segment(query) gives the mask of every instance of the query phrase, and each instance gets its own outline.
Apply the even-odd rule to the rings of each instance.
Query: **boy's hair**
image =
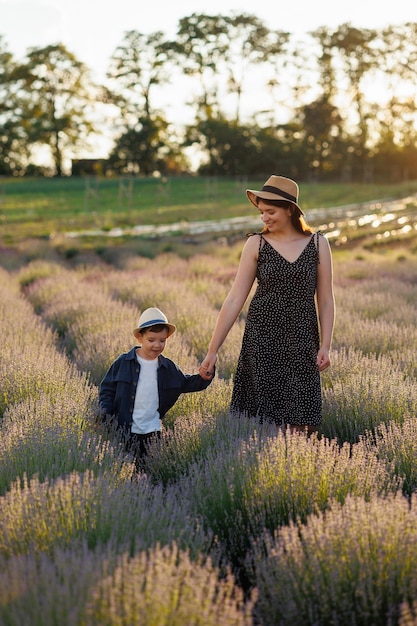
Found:
[[[143,335],[150,331],[156,332],[160,332],[165,329],[169,330],[168,326],[167,325],[162,323],[160,323],[140,329],[139,328],[139,332]]]

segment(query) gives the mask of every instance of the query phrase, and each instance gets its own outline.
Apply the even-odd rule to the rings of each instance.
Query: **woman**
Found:
[[[250,235],[243,249],[235,280],[221,308],[206,355],[199,370],[202,377],[208,379],[212,376],[218,352],[243,307],[256,277],[257,288],[249,307],[234,383],[231,405],[231,414],[248,416],[275,423],[280,426],[312,433],[321,424],[322,406],[320,372],[330,366],[329,352],[331,345],[335,311],[333,291],[332,261],[330,247],[326,239],[318,233],[314,234],[304,219],[304,214],[298,205],[298,185],[289,178],[273,175],[266,182],[261,191],[247,190],[248,199],[258,209],[264,225],[262,232]]]

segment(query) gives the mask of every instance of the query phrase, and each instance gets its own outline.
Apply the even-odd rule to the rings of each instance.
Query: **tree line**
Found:
[[[61,43],[28,49],[23,59],[16,59],[0,34],[0,175],[63,175],[67,158],[77,159],[97,135],[112,139],[108,156],[95,164],[97,173],[105,175],[171,175],[190,172],[189,150],[199,153],[199,175],[251,176],[280,171],[304,180],[383,181],[395,182],[417,178],[417,126],[416,121],[417,23],[408,23],[377,29],[362,29],[346,23],[334,28],[323,26],[297,39],[292,33],[271,29],[254,14],[212,15],[195,13],[179,20],[175,37],[171,40],[161,31],[145,34],[135,30],[126,31],[110,58],[105,80],[100,85],[92,79],[91,70]],[[192,122],[181,124],[169,118],[169,109],[157,105],[161,94],[189,110]],[[41,148],[49,150],[51,167],[36,166],[35,153]]]

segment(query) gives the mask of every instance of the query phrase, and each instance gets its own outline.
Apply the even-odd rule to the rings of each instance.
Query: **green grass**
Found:
[[[119,227],[126,228],[140,224],[145,225],[170,224],[181,221],[211,220],[254,215],[254,210],[247,200],[245,194],[245,188],[260,188],[265,180],[254,180],[218,178],[180,177],[168,179],[142,178],[99,179],[74,177],[59,179],[3,179],[0,183],[0,214],[3,244],[12,245],[29,238],[47,239],[66,232],[93,229],[108,230]],[[300,203],[305,210],[316,208],[327,208],[361,202],[401,197],[417,192],[417,180],[399,185],[320,184],[300,183]]]

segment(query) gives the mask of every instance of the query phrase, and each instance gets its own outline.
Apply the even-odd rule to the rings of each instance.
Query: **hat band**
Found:
[[[160,324],[168,325],[168,322],[164,320],[160,319],[153,319],[155,320],[150,320],[146,322],[139,326],[139,328],[142,328],[153,325]]]
[[[270,192],[278,195],[278,194],[284,197],[290,201],[296,203],[297,201],[296,197],[280,189],[273,186],[272,186],[267,185],[263,186],[262,191]]]

